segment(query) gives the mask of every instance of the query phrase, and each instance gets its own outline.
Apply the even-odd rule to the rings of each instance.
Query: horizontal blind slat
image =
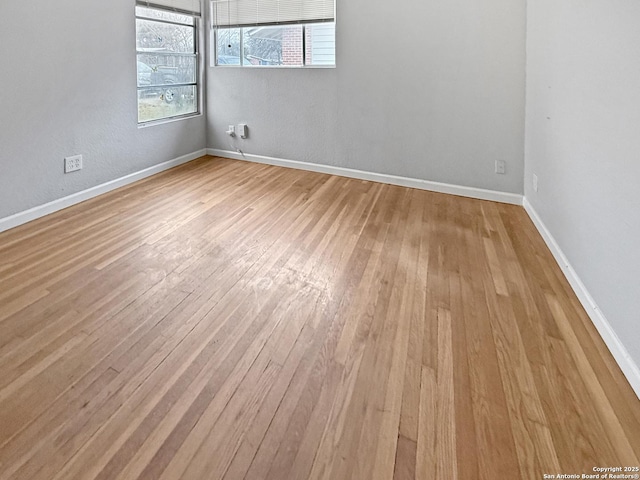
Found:
[[[335,0],[212,0],[213,25],[219,27],[261,25],[284,23],[321,21],[334,19],[335,5]]]

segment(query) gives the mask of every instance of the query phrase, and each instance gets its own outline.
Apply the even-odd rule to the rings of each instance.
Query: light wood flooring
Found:
[[[640,453],[640,405],[523,209],[518,207],[314,173],[210,157],[206,157],[6,232],[0,235],[0,480],[213,479],[444,479],[542,479],[544,473],[591,473],[594,466],[637,466]]]

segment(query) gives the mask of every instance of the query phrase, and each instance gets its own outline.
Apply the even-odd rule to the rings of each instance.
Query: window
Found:
[[[170,9],[150,5],[145,2],[138,2],[136,9],[136,31],[138,120],[139,124],[189,116],[199,113],[198,59],[197,37],[197,15],[200,11],[180,10],[174,7]],[[171,5],[179,2],[163,0]],[[190,2],[186,0],[188,7]]]
[[[211,5],[212,31],[212,51],[216,55],[212,60],[213,65],[258,66],[288,66],[292,67],[313,66],[335,66],[335,0],[212,0]]]

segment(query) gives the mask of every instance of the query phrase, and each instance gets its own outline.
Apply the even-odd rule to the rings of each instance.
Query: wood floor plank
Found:
[[[437,456],[436,451],[437,439],[435,426],[438,422],[437,401],[437,381],[436,372],[430,367],[423,366],[421,370],[419,422],[418,425],[418,437],[416,447],[416,479],[436,478],[437,472]]]
[[[636,466],[640,460],[640,404],[523,208],[328,175],[213,157],[204,157],[0,234],[0,480],[269,479],[313,480],[540,479],[544,473],[592,473],[593,466]]]
[[[458,479],[458,450],[456,440],[456,427],[453,373],[453,352],[451,314],[447,309],[438,309],[438,350],[439,362],[437,374],[436,399],[437,416],[435,425],[436,447],[435,457],[436,469],[435,479]]]
[[[476,438],[475,442],[480,453],[476,476],[483,479],[516,477],[520,474],[510,422],[509,412],[503,386],[498,358],[492,332],[490,315],[485,303],[485,288],[492,288],[498,296],[507,289],[506,275],[500,273],[501,283],[484,284],[475,280],[483,277],[487,266],[482,262],[465,261],[461,263],[460,288],[460,299],[455,305],[462,305],[464,335],[454,331],[456,337],[464,337],[467,343],[468,364]],[[481,259],[486,252],[486,236],[484,249],[475,239],[477,235],[482,235],[482,228],[479,221],[464,233],[458,243],[460,247],[458,255],[462,258]],[[491,255],[487,254],[489,269],[493,273],[497,267],[491,265]],[[497,463],[488,460],[503,455],[504,461]]]

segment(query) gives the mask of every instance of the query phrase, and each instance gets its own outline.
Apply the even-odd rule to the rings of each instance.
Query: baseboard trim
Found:
[[[412,178],[371,172],[347,168],[271,157],[210,148],[206,150],[209,155],[228,158],[303,170],[383,183],[388,184],[478,199],[518,205],[522,205],[523,195],[456,185]]]
[[[202,149],[191,153],[153,166],[93,187],[61,198],[16,214],[0,219],[0,232],[5,231],[50,214],[121,187],[193,160],[206,155],[206,149]]]
[[[209,155],[304,170],[419,189],[424,190],[523,206],[544,240],[578,298],[638,397],[640,399],[640,370],[573,268],[553,236],[527,198],[516,194],[456,185],[327,165],[317,164],[210,148],[196,151],[70,195],[4,218],[0,219],[0,232],[5,231],[137,181],[188,162],[205,155]]]
[[[523,206],[544,240],[588,315],[638,397],[640,400],[640,369],[634,361],[607,319],[585,286],[551,233],[526,197],[523,200]]]

